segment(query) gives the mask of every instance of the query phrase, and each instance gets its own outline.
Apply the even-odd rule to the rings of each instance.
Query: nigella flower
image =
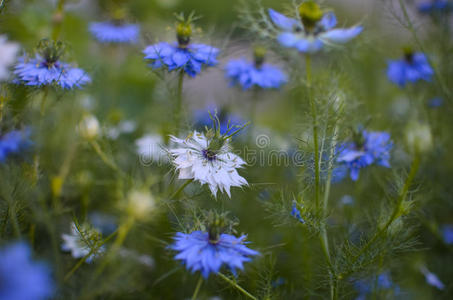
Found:
[[[419,12],[427,14],[439,13],[450,12],[453,8],[452,4],[447,0],[426,0],[418,4],[418,8]]]
[[[258,47],[255,50],[255,59],[254,63],[243,58],[231,60],[225,67],[226,75],[231,81],[231,85],[240,85],[245,90],[255,87],[266,89],[276,89],[287,82],[287,77],[283,71],[278,67],[270,64],[264,63],[265,49]]]
[[[5,300],[9,299],[20,300],[28,300],[33,299],[38,300],[43,299],[47,299],[53,295],[54,286],[51,277],[50,269],[45,264],[38,262],[34,262],[31,257],[31,251],[28,245],[22,242],[18,242],[7,246],[0,250],[0,299]]]
[[[420,269],[420,270],[425,277],[426,282],[430,285],[437,288],[437,289],[441,290],[445,289],[445,285],[444,284],[437,276],[437,275],[429,271],[426,267],[422,266]]]
[[[303,219],[299,210],[297,206],[297,203],[294,199],[292,203],[291,216],[297,219],[300,223],[305,224],[305,220]]]
[[[323,49],[325,45],[334,44],[342,44],[347,42],[354,38],[362,32],[363,28],[360,26],[356,26],[349,28],[338,28],[334,29],[337,23],[335,14],[331,12],[325,13],[322,11],[318,4],[311,0],[303,2],[299,7],[298,18],[290,18],[269,8],[269,14],[272,21],[281,31],[278,35],[277,39],[282,46],[290,48],[296,48],[299,52],[308,53],[314,53]]]
[[[246,236],[244,235],[238,238],[233,235],[224,233],[213,239],[208,232],[198,231],[194,231],[189,234],[178,232],[174,238],[175,242],[169,248],[178,252],[174,259],[180,260],[185,263],[187,268],[193,272],[200,271],[203,277],[207,278],[210,273],[217,273],[224,264],[234,273],[238,269],[243,270],[243,263],[251,260],[250,256],[254,256],[260,253],[247,247],[245,242]]]
[[[30,130],[26,129],[27,130],[13,130],[3,134],[4,135],[0,135],[0,163],[4,162],[9,155],[17,153],[31,145],[31,141],[29,140]]]
[[[168,154],[163,147],[164,141],[161,135],[157,134],[147,134],[135,141],[136,149],[137,149],[137,153],[140,157],[141,161],[146,163],[151,161],[159,163],[168,161]]]
[[[140,29],[139,25],[135,24],[130,24],[118,22],[111,22],[108,21],[104,22],[94,22],[89,25],[89,30],[94,37],[101,43],[136,43],[138,40]]]
[[[393,143],[390,139],[390,134],[383,132],[368,132],[364,130],[355,136],[355,141],[342,144],[337,149],[338,154],[337,158],[337,162],[344,165],[349,169],[349,173],[352,180],[356,181],[359,176],[360,169],[370,165],[375,164],[386,167],[390,167],[389,158],[390,160],[390,151],[393,147]]]
[[[228,113],[225,109],[219,109],[217,116],[219,120],[220,124],[220,134],[225,134],[229,128],[241,126],[241,124],[244,124],[244,120],[239,116],[235,114]],[[217,112],[216,107],[210,106],[205,109],[201,110],[196,110],[193,115],[195,123],[195,127],[201,130],[205,130],[204,129],[212,124],[212,114],[209,112]]]
[[[192,77],[194,77],[201,72],[203,66],[214,66],[218,63],[217,58],[220,49],[204,44],[194,44],[190,43],[192,32],[192,14],[187,21],[183,19],[183,16],[179,18],[179,22],[176,29],[177,33],[177,42],[168,43],[166,42],[162,42],[146,47],[143,52],[145,54],[145,58],[151,61],[150,66],[154,69],[165,68],[169,71],[182,71]]]
[[[60,42],[52,42],[48,40],[42,40],[37,47],[40,49],[41,54],[37,54],[34,58],[21,57],[18,64],[14,67],[14,73],[16,77],[15,82],[29,86],[36,86],[38,87],[55,84],[65,89],[81,88],[82,86],[91,82],[90,77],[81,69],[74,67],[67,63],[60,61],[60,58],[64,51],[64,45]]]
[[[19,50],[19,45],[16,43],[8,42],[6,36],[2,35],[0,37],[0,54],[1,52],[0,59],[0,81],[2,81],[8,79],[10,74],[9,69],[13,64],[15,62],[17,53]]]
[[[441,233],[445,243],[451,245],[453,244],[453,225],[446,225],[442,226],[442,231]]]
[[[419,52],[415,53],[406,48],[404,58],[397,60],[390,60],[388,63],[387,76],[391,82],[403,87],[408,83],[414,83],[420,80],[430,81],[434,73],[433,69],[431,67],[425,54]]]
[[[400,287],[396,284],[392,282],[389,272],[384,272],[379,274],[376,279],[372,278],[365,279],[359,280],[354,283],[355,288],[359,293],[358,297],[355,298],[355,300],[363,300],[367,299],[367,295],[368,295],[374,290],[383,291],[381,290],[392,291],[394,296],[400,295]]]
[[[77,225],[74,223],[72,223],[71,228],[71,234],[62,234],[63,243],[61,247],[63,251],[71,252],[72,258],[82,258],[91,253],[84,262],[90,263],[97,257],[105,251],[105,247],[97,245],[101,238],[101,237],[98,231],[85,225]]]
[[[246,180],[238,174],[237,169],[242,167],[245,163],[240,157],[232,152],[229,143],[232,135],[228,135],[230,128],[225,135],[220,135],[220,129],[217,129],[213,132],[209,130],[206,134],[195,131],[190,136],[185,139],[180,139],[172,136],[171,139],[178,148],[174,148],[169,151],[173,157],[173,162],[179,172],[179,179],[194,179],[202,184],[207,184],[215,197],[218,190],[226,192],[231,198],[230,189],[233,186],[242,186],[248,184]]]

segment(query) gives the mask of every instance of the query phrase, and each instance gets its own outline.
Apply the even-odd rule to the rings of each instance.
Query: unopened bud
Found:
[[[86,115],[79,124],[78,127],[78,131],[81,137],[90,140],[97,138],[99,136],[100,128],[99,122],[95,116],[91,115]]]
[[[150,214],[155,207],[155,203],[154,199],[149,191],[145,190],[132,190],[128,196],[128,202],[127,209],[129,214],[135,218],[140,220],[142,219],[146,219]]]
[[[428,151],[432,148],[432,144],[433,144],[431,131],[430,127],[426,124],[419,123],[415,122],[410,122],[406,130],[406,141],[408,146],[410,150],[419,153],[423,153]]]

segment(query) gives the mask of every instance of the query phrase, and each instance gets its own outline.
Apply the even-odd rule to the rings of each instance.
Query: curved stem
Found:
[[[249,298],[255,300],[257,300],[257,298],[251,294],[235,282],[226,276],[221,273],[217,273],[219,276],[231,285],[237,289],[243,294]]]
[[[191,300],[196,300],[197,297],[203,281],[203,277],[200,275],[199,279],[196,286],[195,290],[191,298]]]
[[[52,39],[55,41],[58,40],[61,30],[64,14],[64,8],[65,0],[59,0],[55,11],[53,17]]]
[[[123,172],[116,164],[113,160],[109,159],[105,153],[102,150],[99,144],[96,140],[93,139],[89,141],[95,151],[104,163],[108,166],[113,170],[118,173],[121,177],[126,177],[126,176]]]

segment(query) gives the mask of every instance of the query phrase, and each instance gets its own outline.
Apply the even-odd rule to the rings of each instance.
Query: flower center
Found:
[[[299,6],[299,14],[301,19],[304,26],[304,28],[307,33],[313,31],[315,28],[318,22],[322,19],[323,13],[319,5],[315,2],[311,0],[304,2]]]
[[[176,30],[178,43],[180,48],[185,48],[189,45],[192,33],[192,28],[190,23],[181,22],[177,24]]]
[[[409,63],[410,64],[414,63],[413,62],[414,55],[414,51],[409,47],[405,47],[403,50],[404,56],[405,61]]]
[[[216,159],[216,155],[217,156],[216,152],[208,149],[203,149],[205,150],[202,150],[203,157],[209,161],[217,160]]]
[[[259,69],[264,63],[267,50],[264,47],[260,46],[256,46],[254,49],[254,55],[255,67]]]

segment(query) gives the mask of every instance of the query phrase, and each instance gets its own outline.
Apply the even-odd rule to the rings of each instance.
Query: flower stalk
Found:
[[[249,298],[255,300],[257,300],[257,298],[251,294],[234,281],[229,278],[223,274],[219,272],[220,273],[217,273],[219,276],[220,277],[234,287],[243,294]]]

